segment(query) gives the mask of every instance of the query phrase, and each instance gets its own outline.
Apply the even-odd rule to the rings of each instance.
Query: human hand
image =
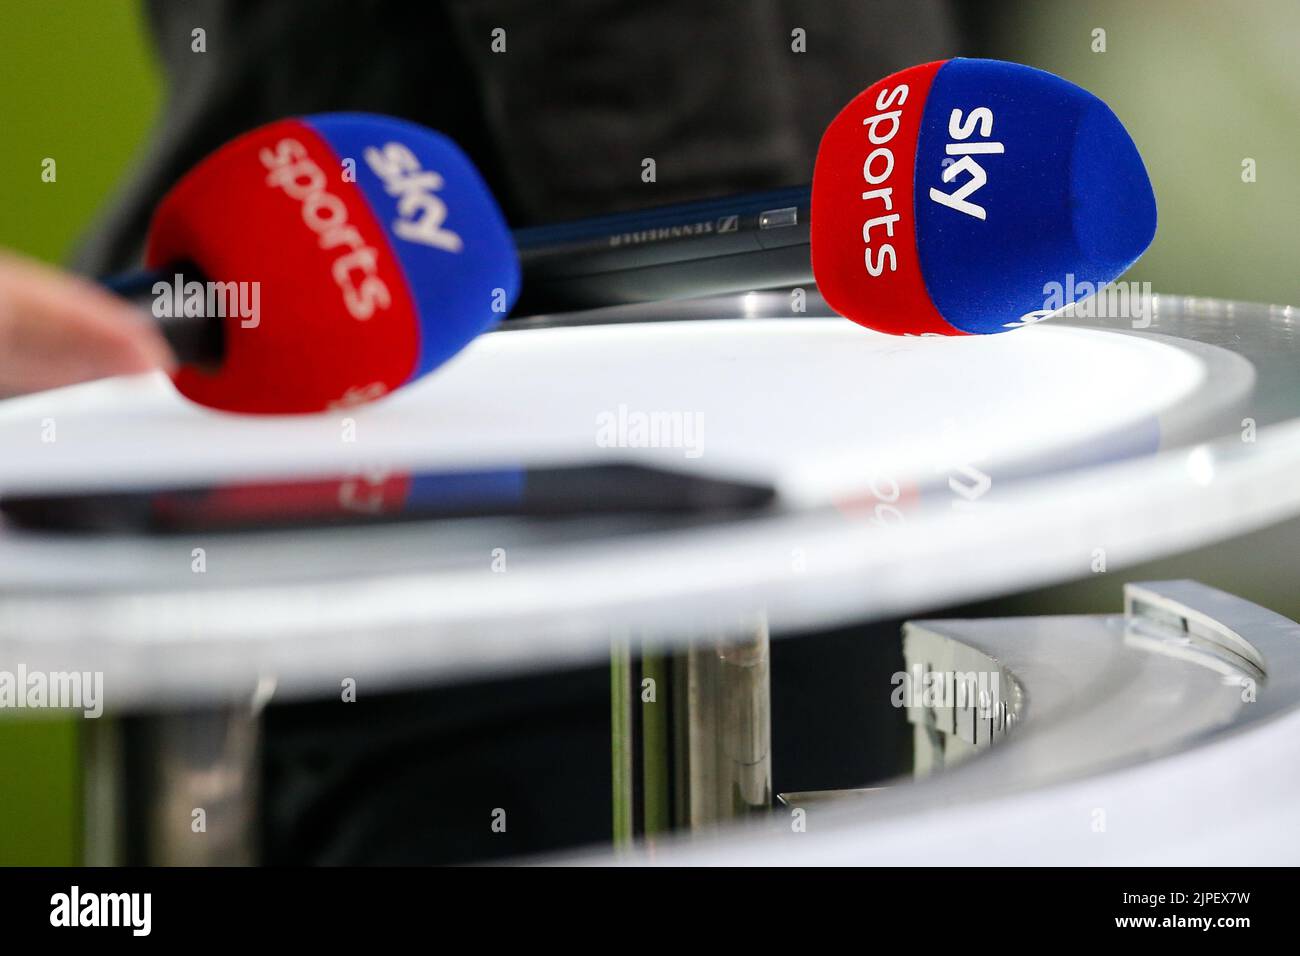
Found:
[[[9,396],[119,374],[137,373],[159,368],[171,371],[177,362],[161,333],[137,308],[87,280],[0,249],[0,396]]]

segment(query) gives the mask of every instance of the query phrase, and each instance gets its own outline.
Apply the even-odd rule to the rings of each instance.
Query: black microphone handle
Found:
[[[138,305],[149,313],[179,361],[204,366],[218,366],[225,355],[225,336],[224,321],[220,316],[171,314],[180,310],[169,308],[160,316],[154,306],[159,298],[154,289],[160,281],[172,289],[178,280],[183,288],[187,282],[206,282],[206,278],[193,263],[181,262],[170,268],[158,270],[141,270],[108,278],[101,282],[107,289]]]

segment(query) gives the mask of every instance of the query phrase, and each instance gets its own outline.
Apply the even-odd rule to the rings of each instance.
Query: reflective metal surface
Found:
[[[257,863],[261,772],[261,727],[259,702],[85,721],[81,725],[83,800],[83,861],[86,865],[243,866]]]
[[[628,847],[634,839],[651,840],[677,829],[701,832],[770,809],[772,798],[770,640],[766,625],[761,619],[744,630],[721,636],[696,638],[685,650],[667,653],[642,643],[616,639],[612,656],[612,709],[615,846]]]
[[[1300,728],[1300,624],[1223,592],[1187,580],[1127,585],[1124,614],[909,622],[904,628],[909,664],[929,673],[957,672],[978,684],[1001,688],[1002,700],[974,698],[979,706],[944,709],[944,701],[912,700],[908,718],[931,733],[919,738],[918,779],[869,790],[790,795],[763,825],[734,827],[725,837],[658,845],[653,861],[662,864],[933,864],[1177,862],[1189,853],[1204,863],[1294,862],[1300,850],[1293,805],[1300,774],[1295,735]],[[999,702],[1017,716],[1007,733],[995,733]],[[796,811],[805,814],[804,829],[792,830],[788,822]],[[645,854],[629,854],[628,862],[650,862]]]
[[[679,768],[682,804],[677,814],[679,825],[698,830],[770,808],[772,792],[769,634],[762,624],[748,635],[694,644],[678,661],[676,679],[682,705],[678,718],[674,766]]]

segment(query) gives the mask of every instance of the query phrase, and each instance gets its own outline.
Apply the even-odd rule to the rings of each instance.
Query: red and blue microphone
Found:
[[[811,196],[811,257],[818,288],[832,309],[864,326],[891,333],[956,335],[1004,332],[1041,318],[1050,283],[1097,289],[1121,275],[1149,246],[1156,229],[1156,204],[1149,178],[1133,141],[1111,109],[1093,94],[1052,74],[1014,63],[973,59],[952,59],[915,66],[880,80],[853,99],[829,125],[819,147]]]
[[[372,401],[430,372],[507,315],[520,289],[519,264],[505,219],[478,171],[452,140],[416,124],[370,114],[325,114],[270,123],[231,141],[194,168],[164,197],[152,220],[145,253],[148,272],[108,283],[119,292],[148,301],[184,363],[173,379],[186,397],[212,408],[249,413],[311,412]],[[224,306],[218,322],[205,305],[256,302],[256,313]]]
[[[799,285],[812,279],[831,308],[863,326],[895,334],[965,335],[1004,332],[1044,317],[1052,288],[1094,290],[1119,277],[1149,245],[1156,229],[1155,195],[1137,149],[1115,114],[1096,96],[1052,74],[1004,61],[954,59],[919,65],[884,78],[853,99],[830,124],[819,147],[812,185],[520,230],[512,235],[480,174],[450,139],[411,123],[367,114],[330,114],[271,123],[224,146],[184,177],[159,206],[149,234],[146,272],[107,283],[152,307],[183,363],[174,380],[182,394],[206,406],[240,412],[312,412],[376,399],[432,371],[510,312],[524,280],[522,311],[548,311]],[[203,309],[158,309],[172,277],[184,288],[257,282],[259,319],[228,313],[217,322]]]

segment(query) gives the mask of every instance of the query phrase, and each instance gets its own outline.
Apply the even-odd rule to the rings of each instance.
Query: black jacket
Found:
[[[153,206],[186,170],[240,132],[286,116],[341,110],[375,111],[415,120],[455,138],[481,169],[514,226],[809,181],[820,133],[841,106],[868,85],[893,70],[956,53],[945,4],[940,0],[427,0],[404,2],[360,0],[148,0],[147,8],[166,86],[165,107],[135,172],[76,256],[76,268],[97,275],[128,268],[138,259]],[[642,159],[656,159],[657,183],[641,182]],[[806,53],[792,51],[795,29],[805,30]],[[493,52],[494,30],[504,30],[505,52]],[[203,29],[205,52],[195,52],[194,30]]]

